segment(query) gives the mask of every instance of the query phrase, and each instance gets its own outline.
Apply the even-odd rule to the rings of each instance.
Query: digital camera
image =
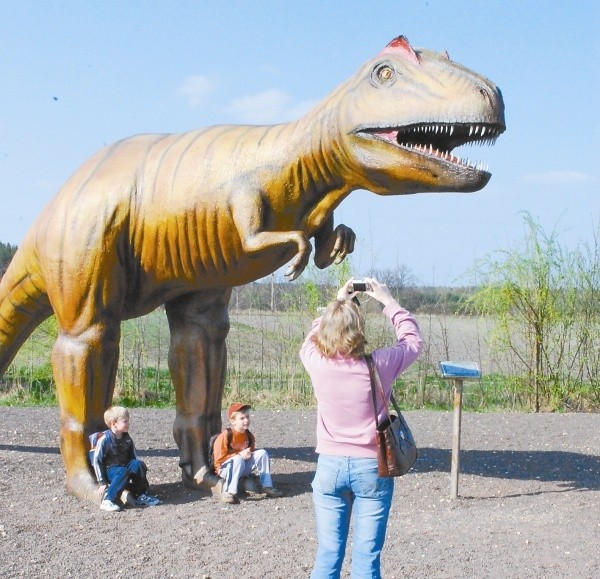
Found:
[[[362,292],[371,290],[371,288],[370,284],[369,284],[363,280],[356,280],[352,282],[352,291],[355,292]]]

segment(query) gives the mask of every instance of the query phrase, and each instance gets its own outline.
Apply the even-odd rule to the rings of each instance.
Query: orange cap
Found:
[[[237,402],[231,405],[228,410],[228,416],[230,420],[231,418],[233,413],[240,411],[244,409],[249,409],[252,407],[248,404],[245,404]]]

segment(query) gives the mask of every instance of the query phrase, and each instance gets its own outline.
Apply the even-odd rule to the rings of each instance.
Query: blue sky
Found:
[[[185,131],[212,124],[231,123],[271,124],[296,119],[327,95],[397,35],[405,34],[414,46],[449,52],[452,59],[492,79],[501,89],[505,98],[507,130],[493,147],[469,148],[469,156],[488,162],[493,177],[488,187],[474,194],[432,194],[382,198],[361,190],[354,193],[336,210],[336,223],[344,222],[357,232],[358,246],[353,257],[353,270],[358,277],[373,267],[394,268],[398,263],[408,266],[422,284],[460,284],[474,260],[499,249],[517,246],[523,235],[522,211],[528,211],[548,231],[557,229],[566,246],[589,242],[600,219],[599,120],[600,4],[594,0],[553,1],[497,0],[360,1],[356,0],[153,2],[89,2],[6,0],[0,5],[0,172],[1,184],[0,241],[19,244],[37,215],[75,169],[101,146],[137,133]]]

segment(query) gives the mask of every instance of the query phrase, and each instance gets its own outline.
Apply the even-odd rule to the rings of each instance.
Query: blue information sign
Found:
[[[443,378],[481,378],[481,372],[478,365],[474,362],[452,361],[440,361],[440,367],[441,373]]]

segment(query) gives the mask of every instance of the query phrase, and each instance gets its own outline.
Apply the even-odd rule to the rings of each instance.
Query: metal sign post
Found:
[[[458,483],[460,467],[460,447],[462,408],[462,401],[463,383],[464,379],[478,379],[482,376],[477,364],[473,362],[458,362],[444,361],[440,363],[441,374],[443,378],[452,380],[453,385],[454,412],[451,468],[451,481],[450,496],[452,500],[458,498]]]

